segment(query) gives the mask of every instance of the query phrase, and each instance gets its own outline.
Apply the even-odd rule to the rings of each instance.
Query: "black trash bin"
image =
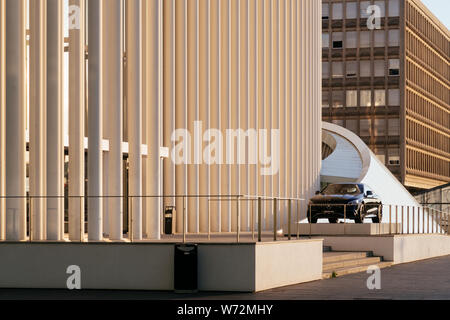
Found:
[[[174,286],[175,292],[181,293],[185,293],[196,292],[198,289],[197,278],[198,280],[197,270],[197,266],[198,248],[197,244],[175,244],[174,265]]]
[[[166,208],[164,214],[164,234],[169,235],[173,234],[173,218],[176,212],[175,207],[176,206],[166,206]]]

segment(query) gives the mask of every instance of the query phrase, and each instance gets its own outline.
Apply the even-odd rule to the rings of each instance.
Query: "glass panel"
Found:
[[[329,5],[325,3],[323,4],[322,5],[322,18],[324,19],[328,19],[329,17]]]
[[[341,3],[334,3],[333,6],[333,19],[343,19],[343,4]]]
[[[374,63],[374,76],[377,77],[384,77],[385,75],[385,61],[383,60],[375,60]]]
[[[371,76],[371,72],[370,61],[361,61],[360,64],[360,76],[363,77],[369,77]]]
[[[385,17],[385,2],[383,1],[375,1],[375,3],[374,4],[380,8],[380,17]]]
[[[322,107],[327,108],[329,107],[329,92],[327,91],[323,91],[322,94]]]
[[[323,33],[322,36],[322,47],[325,48],[329,48],[329,33]]]
[[[357,75],[357,62],[355,61],[348,61],[346,65],[347,70],[346,71],[346,76],[349,78],[356,77]]]
[[[399,59],[390,59],[389,62],[389,75],[392,76],[398,76],[399,74],[400,63]]]
[[[400,40],[400,33],[398,29],[393,29],[395,30],[389,30],[389,39],[388,46],[393,47],[399,46]]]
[[[333,44],[332,42],[333,48],[343,48],[343,33],[341,32],[335,32],[332,34],[332,38]]]
[[[389,17],[398,17],[400,14],[400,5],[399,0],[389,0],[389,7],[388,5],[389,13]]]
[[[374,135],[377,136],[385,136],[386,134],[386,120],[384,119],[375,119],[374,122]]]
[[[322,78],[324,79],[329,78],[329,63],[327,62],[322,62]]]
[[[334,62],[332,63],[333,73],[333,78],[342,78],[344,73],[343,72],[343,62]]]
[[[361,119],[360,122],[360,136],[362,137],[366,137],[371,136],[371,119]]]
[[[400,106],[400,90],[398,89],[390,89],[388,90],[389,98],[389,106]]]
[[[371,91],[369,90],[361,90],[360,93],[360,100],[361,107],[370,107],[371,105]]]
[[[334,107],[338,108],[343,107],[344,101],[344,92],[342,91],[333,91],[332,94],[333,103],[333,107]]]
[[[385,31],[383,30],[376,30],[374,33],[374,46],[377,47],[385,47]]]
[[[346,106],[349,107],[357,107],[357,90],[350,90],[346,91]]]
[[[356,134],[358,134],[358,130],[357,126],[358,124],[358,120],[353,119],[350,119],[346,120],[346,128],[351,131],[355,133]]]
[[[343,126],[344,120],[338,120],[340,119],[335,120],[337,119],[333,120],[332,119],[332,123],[340,126]]]
[[[361,18],[368,18],[369,15],[367,13],[367,9],[370,5],[370,2],[368,1],[364,1],[360,3],[360,14]]]
[[[385,106],[385,90],[375,90],[375,106]]]
[[[346,18],[349,19],[356,19],[357,17],[357,6],[356,2],[348,2],[346,6]]]
[[[400,134],[400,123],[399,119],[388,119],[388,135],[391,136],[399,136]]]
[[[370,47],[370,37],[371,33],[368,31],[362,31],[364,32],[360,32],[360,47],[365,48]]]
[[[346,32],[346,48],[356,48],[357,46],[357,32],[351,31],[350,32]]]

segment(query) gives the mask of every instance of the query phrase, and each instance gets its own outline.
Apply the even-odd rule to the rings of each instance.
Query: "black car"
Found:
[[[330,184],[310,199],[308,206],[308,221],[311,223],[317,223],[318,219],[325,218],[331,223],[337,223],[339,219],[351,219],[358,223],[363,223],[365,218],[371,218],[373,223],[379,223],[382,219],[382,202],[367,185],[363,184],[345,183],[347,184]]]

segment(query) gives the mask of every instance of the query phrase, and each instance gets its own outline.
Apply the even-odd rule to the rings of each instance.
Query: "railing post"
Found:
[[[262,228],[261,224],[262,212],[262,200],[260,196],[258,199],[258,242],[261,242],[261,232]]]
[[[398,234],[399,233],[398,228],[399,230],[398,215],[398,205],[396,205],[396,220],[395,218],[396,226],[396,230],[395,234]]]
[[[288,202],[288,240],[291,240],[291,199],[289,199]]]
[[[297,239],[299,239],[299,226],[300,222],[299,217],[300,206],[300,202],[298,199],[296,202],[297,206],[296,204],[297,213],[296,224],[297,233],[296,231]]]
[[[347,204],[344,204],[344,227],[343,225],[344,232],[343,232],[345,236],[346,232],[346,214]]]
[[[412,207],[413,212],[412,219],[412,234],[415,234],[415,207]]]
[[[411,206],[407,206],[407,234],[411,233],[410,232],[410,209],[409,211],[410,207]]]
[[[239,243],[240,239],[240,207],[239,209],[240,205],[239,196],[237,198],[237,226],[236,224],[237,230],[237,243]]]
[[[30,195],[29,200],[29,241],[32,242],[32,198]]]
[[[83,226],[84,222],[84,200],[82,196],[80,196],[80,242],[83,242],[84,238]]]
[[[273,198],[273,240],[276,241],[277,241],[277,199],[275,198]]]
[[[312,230],[311,231],[312,225],[312,206],[310,203],[309,208],[309,238],[311,238]]]
[[[392,206],[390,203],[389,208],[389,233],[391,236],[392,232]]]
[[[130,217],[129,228],[130,240],[132,243],[134,239],[133,238],[133,196],[131,196],[130,205]]]
[[[401,216],[402,214],[402,234],[406,233],[405,232],[404,225],[405,224],[404,221],[405,223],[404,214],[404,207],[402,204]]]
[[[210,200],[208,197],[208,240],[211,240],[211,219]]]
[[[252,199],[250,200],[251,206],[251,220],[252,230],[251,228],[252,232],[252,240],[256,239],[255,238],[254,227],[255,222],[254,215],[254,200]]]
[[[186,212],[185,197],[184,195],[182,199],[183,203],[183,243],[186,243]]]

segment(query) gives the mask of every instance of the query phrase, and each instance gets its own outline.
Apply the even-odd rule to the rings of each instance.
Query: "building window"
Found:
[[[322,3],[322,19],[329,19],[329,5],[324,3],[323,5]]]
[[[356,48],[357,46],[357,32],[353,31],[348,31],[350,32],[346,32],[346,48]]]
[[[343,62],[333,62],[332,65],[332,72],[333,78],[343,78],[344,73],[343,72]]]
[[[362,48],[366,48],[370,47],[371,42],[370,39],[370,35],[371,35],[370,31],[363,31],[361,32],[360,33],[360,47]]]
[[[334,3],[333,6],[333,18],[334,20],[339,19],[343,19],[343,4],[341,3]]]
[[[398,148],[389,148],[388,151],[388,164],[397,166],[400,165],[400,153]]]
[[[332,40],[333,44],[332,45],[333,49],[342,49],[343,47],[343,33],[341,32],[336,32],[332,33]]]
[[[350,90],[346,91],[346,106],[349,107],[357,107],[357,90]]]
[[[375,152],[375,154],[379,161],[384,165],[386,164],[386,158],[385,149],[376,149]]]
[[[322,107],[325,108],[329,108],[329,92],[327,91],[323,91],[322,94]]]
[[[374,76],[377,77],[384,77],[385,75],[385,61],[383,60],[375,60],[374,63]]]
[[[374,135],[377,136],[385,136],[386,134],[386,120],[384,119],[379,119],[379,118],[374,120]]]
[[[389,76],[397,76],[399,75],[400,67],[400,63],[399,59],[389,59]]]
[[[398,89],[390,89],[388,90],[389,106],[400,106],[400,90]]]
[[[371,75],[371,70],[370,61],[361,61],[360,64],[360,77],[370,77]]]
[[[385,90],[375,90],[375,106],[385,106]]]
[[[389,39],[388,46],[392,47],[396,47],[399,46],[400,42],[400,31],[397,29],[393,29],[395,30],[389,30]]]
[[[380,17],[385,17],[385,2],[383,1],[375,1],[375,3],[374,4],[380,8]]]
[[[388,1],[389,5],[388,7],[389,11],[389,17],[396,17],[400,16],[400,5],[399,0],[390,0]]]
[[[346,18],[349,19],[356,19],[357,17],[357,3],[355,2],[348,2],[346,5]]]
[[[354,119],[347,119],[346,122],[346,128],[356,134],[358,134],[358,120]]]
[[[385,47],[386,42],[385,41],[385,31],[383,30],[376,30],[374,33],[374,46],[377,47]]]
[[[322,47],[325,48],[329,48],[329,33],[322,33]]]
[[[332,91],[333,107],[338,108],[342,108],[344,104],[344,91]]]
[[[369,90],[361,90],[360,93],[361,107],[371,107],[372,103],[371,102],[371,91]]]
[[[364,19],[369,17],[369,14],[367,12],[367,8],[371,5],[370,2],[371,1],[362,1],[360,4],[360,17]]]
[[[388,119],[388,135],[391,136],[399,136],[400,134],[400,123],[399,119]]]
[[[329,63],[327,62],[322,62],[322,78],[325,79],[329,78]]]
[[[346,65],[346,74],[347,78],[352,78],[357,76],[357,62],[355,61],[348,61]]]
[[[332,123],[342,127],[344,123],[344,120],[334,119],[336,120],[332,120]]]
[[[361,119],[360,122],[360,136],[363,137],[370,137],[371,135],[371,119]]]

